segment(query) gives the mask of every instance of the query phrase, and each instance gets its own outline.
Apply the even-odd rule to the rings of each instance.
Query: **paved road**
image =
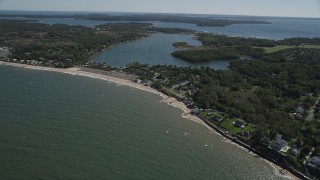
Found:
[[[320,95],[316,100],[316,101],[312,108],[311,108],[310,112],[306,118],[306,121],[310,121],[314,119],[314,113],[316,105],[319,104],[320,100]]]

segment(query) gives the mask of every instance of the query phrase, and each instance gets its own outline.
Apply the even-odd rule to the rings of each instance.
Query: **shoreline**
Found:
[[[55,72],[67,74],[71,75],[75,75],[98,79],[129,87],[137,89],[157,95],[161,96],[163,98],[160,102],[167,103],[169,106],[179,108],[184,112],[181,115],[182,117],[187,119],[205,126],[211,131],[216,134],[220,136],[225,140],[229,140],[228,139],[211,127],[201,119],[196,116],[191,114],[191,110],[184,104],[173,97],[168,96],[163,93],[142,84],[135,83],[131,81],[102,74],[97,74],[84,71],[81,71],[81,69],[76,67],[65,69],[52,68],[50,67],[36,66],[24,64],[14,63],[10,62],[0,61],[0,65],[4,65],[35,70]],[[274,169],[274,173],[278,176],[283,178],[295,180],[299,178],[294,175],[287,170],[284,169],[278,165],[252,152],[250,152],[253,156],[257,156],[264,160],[268,164]],[[243,149],[247,149],[242,146],[231,141],[225,141],[225,142],[233,144]],[[285,175],[281,174],[284,170],[286,173]]]
[[[161,96],[164,99],[159,102],[163,102],[166,103],[170,106],[178,108],[182,110],[184,112],[180,115],[185,118],[201,124],[211,129],[211,128],[204,123],[201,119],[196,116],[190,114],[191,110],[185,106],[186,105],[181,102],[180,102],[174,98],[168,96],[163,93],[156,90],[150,87],[146,86],[142,84],[135,83],[129,80],[113,77],[106,75],[102,74],[98,74],[84,71],[81,71],[80,68],[72,67],[74,68],[63,69],[47,67],[40,66],[36,66],[24,64],[14,63],[2,61],[0,61],[0,65],[4,65],[22,68],[30,69],[35,70],[46,71],[62,73],[72,75],[77,75],[91,78],[98,79],[114,83],[137,89],[157,95]]]

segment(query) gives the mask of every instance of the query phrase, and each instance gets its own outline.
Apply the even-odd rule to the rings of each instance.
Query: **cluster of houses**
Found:
[[[22,64],[36,65],[43,64],[43,62],[42,61],[32,60],[19,60],[19,61],[16,59],[11,60],[14,62],[18,62]]]
[[[241,119],[236,119],[235,121],[231,123],[234,127],[242,129],[245,129],[247,124],[247,122]],[[213,112],[208,112],[207,115],[209,116],[213,115],[213,117],[212,116],[211,121],[215,122],[219,124],[223,122],[224,120],[225,119],[220,116],[214,115],[213,114],[215,113]],[[240,132],[236,134],[246,137],[250,137],[251,135],[251,133],[249,132]],[[217,113],[224,115],[226,113],[220,112]]]
[[[283,139],[282,140],[282,135],[278,134],[277,134],[273,142],[269,141],[271,140],[268,138],[263,138],[262,141],[266,143],[270,143],[271,142],[271,144],[270,148],[271,148],[279,152],[287,153],[290,148],[291,148],[290,153],[291,155],[296,156],[298,155],[299,151],[299,149],[295,146],[292,147],[292,149],[288,144],[288,142]],[[308,159],[306,162],[307,165],[311,166],[320,170],[320,161],[319,157],[315,156],[313,157]]]

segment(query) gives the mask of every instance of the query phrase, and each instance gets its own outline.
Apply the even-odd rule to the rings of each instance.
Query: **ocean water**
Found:
[[[223,27],[216,27],[198,26],[194,24],[181,23],[159,22],[155,24],[157,27],[174,28],[179,28],[195,30],[200,32],[204,32],[222,34],[231,36],[255,37],[269,39],[273,39],[277,40],[282,39],[296,37],[306,37],[311,38],[316,37],[320,37],[320,19],[313,19],[291,18],[264,18],[260,19],[256,19],[266,21],[272,24],[234,24],[229,26]]]
[[[261,159],[254,156],[242,149],[225,141],[220,137],[201,125],[180,117],[181,110],[169,106],[163,103],[159,103],[160,97],[141,91],[95,79],[49,72],[23,69],[5,66],[0,66],[0,179],[143,179],[281,179],[273,173],[273,168]]]

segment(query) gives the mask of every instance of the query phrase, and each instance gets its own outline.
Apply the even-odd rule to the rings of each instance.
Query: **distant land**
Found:
[[[217,14],[208,14],[176,13],[160,13],[136,12],[114,11],[39,11],[19,10],[0,10],[0,16],[7,15],[23,16],[30,15],[70,15],[68,16],[77,15],[90,15],[88,14],[110,15],[162,15],[174,16],[191,17],[200,17],[213,18],[234,19],[270,19],[275,18],[294,19],[317,20],[320,20],[320,18],[316,17],[298,17],[276,16],[268,16],[246,15],[239,15]]]
[[[31,14],[4,14],[0,16],[9,17],[19,17],[42,18],[73,18],[90,20],[113,21],[152,21],[169,22],[188,23],[195,24],[199,26],[203,26],[220,27],[228,26],[234,24],[272,24],[269,22],[260,20],[248,19],[234,19],[205,17],[191,16],[176,15],[168,14],[125,14],[121,15],[99,14],[73,14],[75,15],[65,14],[54,15],[46,14],[37,15]]]

